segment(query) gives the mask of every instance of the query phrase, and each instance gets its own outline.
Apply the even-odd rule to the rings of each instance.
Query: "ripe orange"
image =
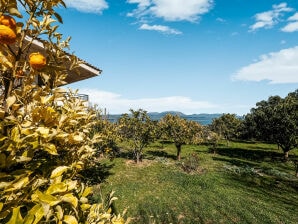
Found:
[[[4,25],[0,25],[0,43],[5,44],[13,44],[16,40],[16,33],[9,27]]]
[[[46,64],[46,60],[45,56],[44,56],[40,53],[34,52],[36,53],[31,53],[29,57],[29,63],[32,68],[38,70],[44,68]]]
[[[16,27],[16,22],[14,18],[8,15],[2,15],[0,18],[0,25],[4,25],[10,27],[11,29],[15,29]]]

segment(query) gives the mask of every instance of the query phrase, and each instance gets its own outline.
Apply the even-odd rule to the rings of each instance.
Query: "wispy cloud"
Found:
[[[112,114],[116,114],[127,113],[131,108],[136,110],[141,108],[147,111],[152,112],[159,112],[173,110],[182,112],[188,114],[205,112],[212,109],[216,110],[217,106],[211,103],[203,101],[196,101],[184,96],[175,96],[156,98],[150,98],[128,99],[118,94],[94,89],[80,89],[80,93],[88,94],[90,102],[97,105],[101,108],[107,108],[108,112]]]
[[[298,57],[298,46],[295,47],[281,50],[282,51],[267,54],[260,57],[258,62],[249,65],[244,67],[237,71],[235,76],[233,76],[233,79],[238,80],[252,81],[256,81],[269,80],[270,84],[293,83],[298,83],[298,63],[297,65]]]
[[[142,24],[139,29],[142,30],[151,30],[156,31],[167,34],[174,34],[179,35],[183,33],[175,29],[173,29],[167,26],[159,25],[154,25]]]
[[[298,13],[295,13],[294,15],[288,18],[289,23],[284,27],[283,26],[282,31],[287,32],[293,32],[298,31]]]
[[[279,23],[280,19],[283,15],[286,12],[290,12],[294,10],[286,5],[288,4],[286,3],[280,3],[280,4],[272,6],[272,10],[267,11],[256,14],[254,17],[256,21],[253,25],[250,26],[250,31],[254,31],[258,29],[264,28],[267,29],[271,28],[275,25]]]
[[[146,16],[152,16],[162,18],[167,21],[191,21],[193,22],[198,20],[202,14],[206,13],[212,8],[213,4],[213,0],[186,0],[188,1],[182,0],[127,0],[127,3],[133,4],[137,4],[137,8],[132,12],[127,15],[134,16],[138,18]]]
[[[64,1],[67,6],[67,7],[74,8],[79,11],[86,12],[97,13],[101,14],[103,10],[107,9],[108,7],[108,3],[104,0],[64,0]]]

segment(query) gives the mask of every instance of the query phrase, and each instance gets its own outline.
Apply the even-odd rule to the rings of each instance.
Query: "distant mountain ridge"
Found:
[[[222,115],[221,113],[209,114],[206,113],[196,114],[187,115],[181,112],[177,111],[166,111],[162,112],[148,112],[149,117],[153,120],[159,120],[167,114],[179,115],[179,116],[188,120],[192,120],[197,122],[201,124],[202,125],[207,125],[211,124],[213,119],[216,118],[220,117]],[[121,116],[123,114],[109,114],[107,115],[106,115],[108,120],[112,122],[116,122]]]

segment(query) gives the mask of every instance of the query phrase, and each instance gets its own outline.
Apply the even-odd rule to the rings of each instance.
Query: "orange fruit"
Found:
[[[4,25],[0,25],[0,43],[5,44],[13,44],[16,40],[16,33],[9,27]]]
[[[8,15],[2,15],[0,18],[0,25],[4,25],[10,27],[11,29],[15,29],[16,27],[16,22],[14,18]]]
[[[29,57],[29,63],[32,68],[38,70],[44,68],[46,64],[46,60],[45,55],[44,57],[41,53],[37,53],[35,52],[36,53],[31,53]]]
[[[16,78],[20,78],[24,77],[24,73],[23,70],[18,70],[15,75]]]

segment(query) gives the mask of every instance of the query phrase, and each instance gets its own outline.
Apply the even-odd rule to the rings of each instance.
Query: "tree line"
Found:
[[[131,109],[129,112],[121,115],[117,122],[112,123],[102,117],[98,121],[95,127],[96,132],[101,132],[108,139],[98,145],[99,152],[114,152],[118,150],[117,141],[126,141],[129,145],[133,153],[135,161],[138,163],[142,160],[142,154],[144,147],[157,140],[164,141],[170,141],[176,146],[177,152],[177,160],[181,160],[181,154],[182,146],[186,144],[195,144],[206,143],[211,144],[214,149],[220,140],[225,140],[228,145],[230,140],[241,140],[260,141],[277,144],[279,148],[283,151],[285,160],[289,159],[289,151],[298,146],[298,90],[289,93],[285,98],[278,96],[271,96],[267,99],[256,103],[256,107],[252,108],[249,113],[242,117],[240,117],[235,114],[226,113],[217,118],[213,119],[211,124],[203,126],[197,122],[180,117],[179,115],[167,114],[158,121],[151,120],[146,111],[142,109],[136,110]]]

